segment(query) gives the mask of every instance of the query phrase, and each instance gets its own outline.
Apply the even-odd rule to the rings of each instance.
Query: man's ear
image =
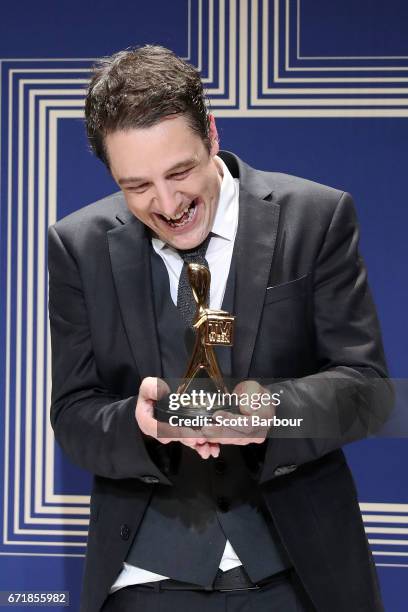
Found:
[[[208,117],[209,123],[209,135],[211,147],[210,150],[210,155],[213,156],[217,155],[219,151],[219,139],[214,115],[209,113]]]

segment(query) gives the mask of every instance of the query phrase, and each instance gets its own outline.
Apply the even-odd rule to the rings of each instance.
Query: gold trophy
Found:
[[[211,414],[217,410],[222,409],[234,410],[235,402],[226,408],[222,396],[231,397],[223,379],[214,349],[215,346],[232,346],[234,338],[234,323],[235,317],[226,311],[208,308],[208,299],[211,277],[209,269],[202,265],[193,263],[188,265],[187,275],[197,307],[193,325],[195,332],[195,341],[192,353],[183,381],[178,387],[176,393],[180,396],[184,396],[183,404],[177,408],[177,415],[183,417],[202,417],[211,418]],[[198,377],[201,386],[208,387],[209,381],[212,385],[213,391],[221,401],[207,401],[208,394],[201,392],[199,402],[186,399],[190,394],[197,397],[197,391],[189,391]],[[168,416],[174,412],[161,400],[156,407],[157,419],[162,420],[165,412]],[[205,372],[208,378],[201,378]]]

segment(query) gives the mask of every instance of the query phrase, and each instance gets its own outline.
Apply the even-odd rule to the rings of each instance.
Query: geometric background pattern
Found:
[[[0,534],[0,556],[84,556],[89,515],[89,477],[70,465],[54,441],[49,422],[51,367],[47,304],[47,227],[69,211],[60,184],[66,185],[66,134],[72,138],[77,151],[85,146],[76,136],[82,128],[84,95],[94,57],[51,49],[47,55],[36,56],[36,40],[24,58],[3,49],[0,36],[0,127],[1,267],[1,398],[4,408],[0,415],[2,511]],[[212,110],[230,135],[249,133],[245,146],[263,158],[264,154],[251,139],[252,130],[270,132],[282,149],[276,120],[285,120],[288,133],[307,132],[309,123],[319,121],[316,133],[325,131],[328,120],[339,120],[343,130],[381,123],[384,135],[395,120],[408,118],[408,6],[403,0],[312,0],[180,0],[166,16],[168,30],[158,29],[156,11],[169,9],[165,0],[151,0],[146,6],[142,19],[134,23],[134,39],[105,48],[107,54],[131,44],[154,42],[169,46],[200,69]],[[408,496],[403,484],[399,497],[384,494],[379,486],[369,500],[361,499],[361,508],[368,538],[378,566],[408,567]],[[84,192],[96,182],[90,165],[78,154],[77,183],[71,189]],[[400,348],[388,347],[390,357],[402,363]],[[392,318],[390,299],[383,323]],[[408,454],[399,450],[402,466]],[[78,48],[85,48],[85,39],[78,39]],[[127,10],[135,10],[131,3],[124,0]],[[404,482],[405,471],[394,475]],[[401,205],[394,215],[403,215]],[[382,174],[377,170],[379,186]],[[377,244],[369,244],[373,253]],[[373,212],[369,215],[379,224]]]
[[[2,187],[2,200],[7,203],[6,359],[5,370],[3,539],[0,551],[23,551],[46,550],[46,554],[70,554],[74,551],[83,553],[87,533],[89,496],[55,492],[54,439],[48,417],[51,379],[50,358],[50,340],[47,309],[46,229],[57,220],[58,140],[60,122],[83,119],[84,92],[88,80],[91,60],[13,61],[4,61],[1,66],[3,147],[0,156],[7,161],[7,175]],[[219,3],[217,20],[214,13],[214,2],[208,2],[207,23],[203,16],[198,20],[197,39],[189,33],[190,48],[207,36],[210,49],[217,34],[219,60],[215,63],[215,52],[195,46],[194,58],[201,70],[215,115],[245,111],[236,109],[244,89],[256,92],[249,78],[250,86],[237,91],[236,83],[237,67],[237,39],[229,34],[237,22],[237,2],[230,0],[229,12],[221,13],[225,8],[224,2]],[[385,562],[408,563],[408,505],[382,502],[361,504],[367,532],[375,554]],[[252,103],[262,100],[265,105],[277,98],[251,97]],[[252,19],[258,20],[258,1],[252,4]],[[265,24],[269,23],[267,2],[263,2]],[[229,48],[219,51],[224,40],[230,40]],[[275,19],[279,19],[279,2],[275,2]],[[288,9],[290,2],[284,2],[281,7]],[[272,56],[271,63],[277,65]]]

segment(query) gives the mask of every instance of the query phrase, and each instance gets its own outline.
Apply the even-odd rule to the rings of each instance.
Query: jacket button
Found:
[[[128,525],[127,524],[123,524],[120,528],[120,535],[123,541],[124,540],[128,540],[130,535],[130,529]]]
[[[225,472],[226,468],[226,464],[225,460],[221,458],[217,458],[215,461],[215,472],[218,474],[222,474]]]
[[[228,500],[224,497],[218,497],[217,500],[217,504],[219,508],[222,512],[226,512],[229,510],[230,506],[230,504]]]
[[[159,483],[159,478],[155,477],[157,476],[148,475],[144,475],[146,476],[141,476],[140,479],[144,482],[148,484],[154,484]]]

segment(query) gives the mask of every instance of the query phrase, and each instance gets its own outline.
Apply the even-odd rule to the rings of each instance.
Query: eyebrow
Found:
[[[179,162],[167,170],[165,174],[170,174],[175,172],[183,168],[196,164],[198,160],[196,156]],[[147,182],[147,179],[142,177],[128,177],[124,178],[121,178],[117,181],[120,186],[125,185],[133,183],[142,183]]]

